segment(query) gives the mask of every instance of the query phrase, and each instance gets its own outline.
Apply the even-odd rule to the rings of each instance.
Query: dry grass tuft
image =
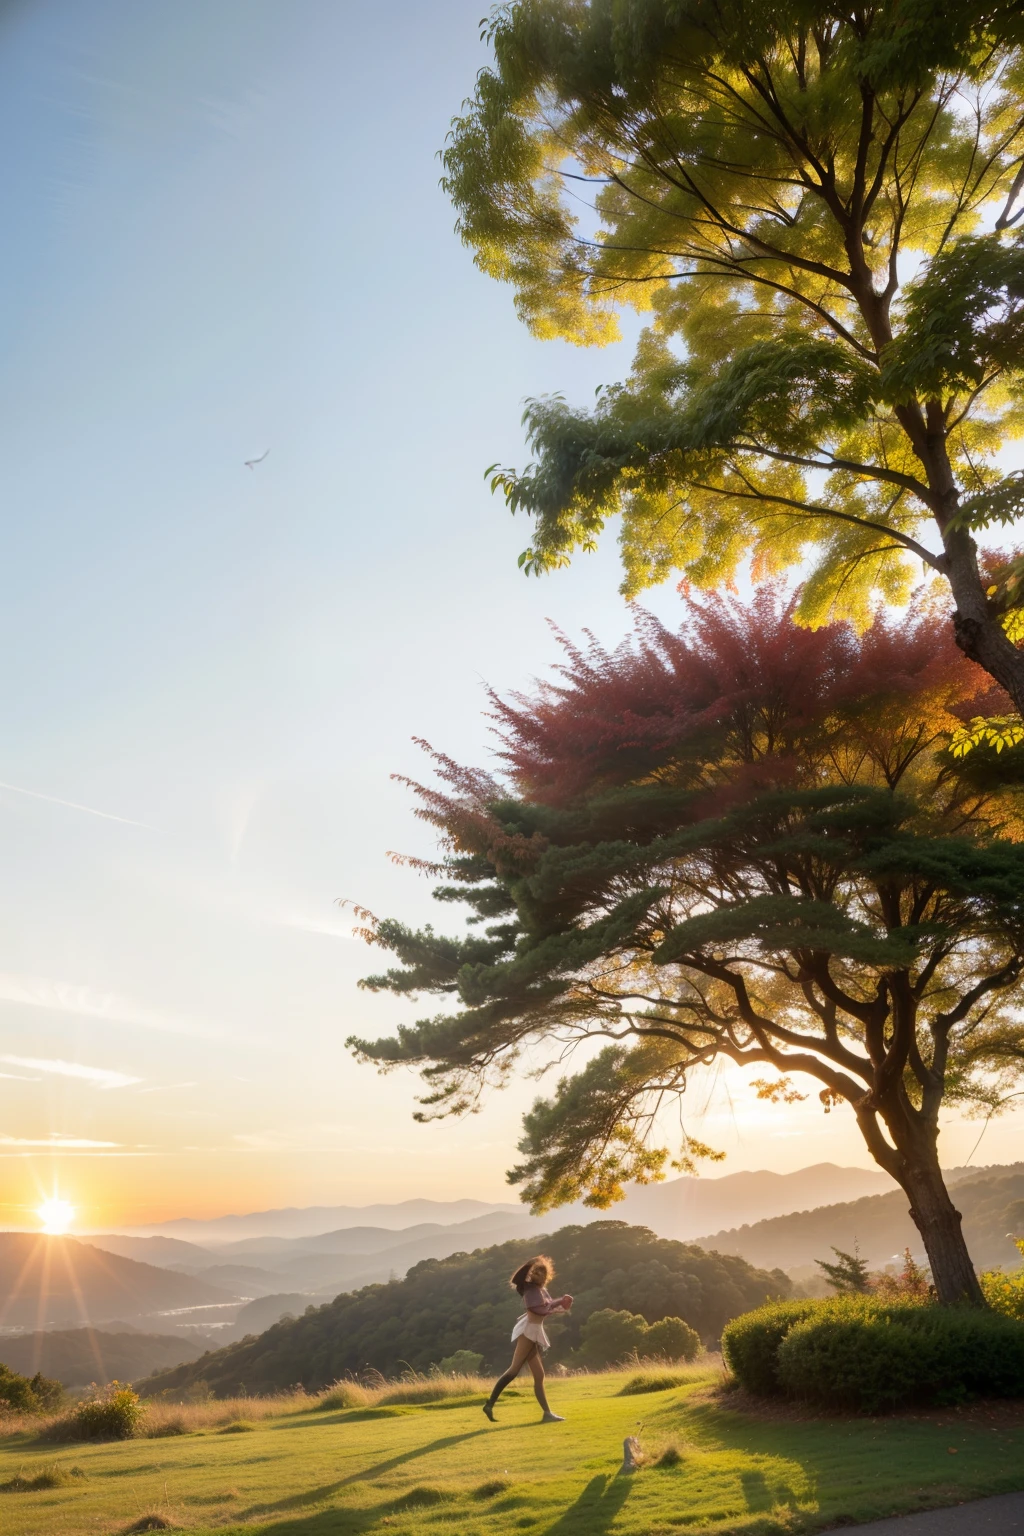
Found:
[[[372,1400],[375,1405],[386,1406],[401,1404],[424,1404],[488,1394],[492,1385],[491,1379],[472,1376],[418,1376],[395,1383],[388,1383],[373,1394]]]
[[[359,1383],[350,1381],[338,1381],[328,1388],[311,1402],[310,1407],[315,1410],[350,1409],[370,1406],[375,1400],[375,1393]]]
[[[251,1427],[266,1419],[306,1411],[317,1406],[318,1399],[304,1393],[293,1392],[272,1397],[246,1397],[179,1404],[151,1401],[143,1434],[147,1438],[159,1438],[220,1430],[233,1424],[244,1423]]]
[[[55,1462],[50,1466],[42,1468],[29,1477],[19,1471],[15,1476],[0,1485],[0,1492],[31,1492],[64,1487],[84,1479],[86,1474],[77,1466],[67,1467]]]
[[[172,1530],[177,1528],[171,1520],[157,1513],[148,1513],[143,1515],[129,1526],[123,1528],[124,1536],[133,1536],[133,1533],[139,1533],[163,1530]]]

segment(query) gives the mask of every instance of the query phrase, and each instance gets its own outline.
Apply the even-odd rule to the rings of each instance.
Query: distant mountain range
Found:
[[[369,1225],[398,1230],[423,1222],[451,1224],[496,1211],[521,1212],[523,1207],[513,1202],[487,1202],[471,1199],[443,1202],[426,1199],[412,1199],[403,1202],[376,1204],[363,1207],[346,1206],[291,1208],[202,1219],[183,1217],[165,1222],[123,1229],[125,1233],[140,1236],[169,1236],[197,1243],[228,1243],[250,1236],[292,1238],[318,1235],[330,1230],[359,1225]]]
[[[105,1234],[88,1239],[150,1262],[192,1264],[202,1262],[179,1250],[176,1258],[165,1245],[169,1240],[218,1251],[221,1257],[264,1256],[271,1250],[266,1239],[292,1240],[357,1231],[364,1234],[362,1252],[378,1252],[388,1245],[372,1233],[407,1232],[418,1226],[452,1227],[499,1214],[523,1223],[529,1213],[518,1203],[465,1200],[444,1203],[419,1199],[364,1207],[342,1206],[274,1210],[201,1220],[180,1217],[167,1222],[122,1229],[117,1237],[156,1244],[151,1250],[113,1248],[113,1239]],[[611,1214],[632,1224],[646,1225],[663,1237],[689,1241],[712,1228],[739,1225],[795,1210],[892,1190],[892,1180],[880,1171],[821,1163],[785,1175],[766,1171],[744,1171],[717,1177],[685,1177],[631,1190]],[[560,1221],[585,1224],[608,1215],[577,1204],[559,1210]],[[356,1251],[342,1246],[317,1251]]]
[[[782,1215],[732,1229],[714,1232],[697,1239],[701,1247],[741,1256],[759,1267],[793,1270],[830,1256],[832,1246],[851,1252],[856,1244],[872,1268],[879,1268],[895,1259],[908,1246],[919,1260],[925,1259],[920,1235],[909,1216],[907,1197],[900,1189],[890,1193]],[[1017,1267],[1021,1259],[1009,1234],[1024,1235],[1024,1164],[980,1170],[950,1170],[945,1177],[963,1217],[963,1231],[973,1259],[978,1268]]]
[[[513,1242],[528,1248],[543,1228],[520,1204],[489,1207],[478,1201],[411,1201],[392,1206],[324,1207],[223,1218],[233,1235],[224,1238],[222,1222],[171,1224],[207,1234],[204,1241],[153,1231],[94,1235],[86,1239],[50,1238],[24,1233],[0,1233],[0,1336],[5,1332],[102,1325],[222,1343],[262,1330],[284,1312],[294,1312],[372,1283],[402,1278],[417,1263]],[[907,1244],[917,1254],[921,1241],[907,1214],[907,1198],[881,1173],[821,1164],[790,1174],[743,1172],[713,1179],[686,1178],[634,1190],[608,1216],[652,1229],[659,1237],[697,1242],[704,1248],[741,1256],[759,1267],[799,1270],[856,1241],[873,1267],[884,1265]],[[1006,1232],[1024,1230],[1024,1164],[1008,1168],[952,1170],[947,1175],[965,1216],[965,1232],[975,1260],[982,1267],[1020,1262]],[[562,1223],[588,1224],[606,1214],[571,1206],[558,1214]],[[252,1227],[303,1226],[330,1218],[332,1227],[290,1235]],[[437,1217],[454,1211],[460,1220],[412,1220],[426,1211]]]

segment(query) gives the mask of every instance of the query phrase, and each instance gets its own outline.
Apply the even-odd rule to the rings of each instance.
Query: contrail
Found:
[[[87,813],[101,818],[155,832],[159,830],[153,826],[58,797],[24,788],[0,781],[0,789],[45,801]]]

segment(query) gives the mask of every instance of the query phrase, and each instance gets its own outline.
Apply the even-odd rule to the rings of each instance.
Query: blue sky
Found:
[[[346,0],[13,1],[0,10],[0,421],[5,479],[0,658],[4,720],[0,788],[0,1151],[8,1177],[0,1221],[15,1223],[57,1182],[90,1226],[270,1205],[461,1195],[508,1198],[503,1182],[528,1084],[460,1127],[413,1127],[410,1078],[379,1079],[346,1056],[345,1035],[385,1031],[401,1010],[354,988],[374,960],[351,939],[339,896],[413,919],[427,915],[427,888],[384,855],[430,848],[393,773],[422,772],[415,734],[466,760],[486,760],[482,683],[518,687],[555,658],[546,618],[614,641],[628,628],[613,543],[564,574],[530,583],[515,568],[528,534],[486,491],[484,467],[524,460],[519,416],[524,397],[557,389],[583,401],[628,367],[626,344],[596,353],[532,340],[516,320],[509,292],[481,277],[455,235],[435,153],[482,60],[478,0],[366,6]],[[867,1161],[848,1125],[732,1112],[727,1083],[714,1094],[703,1129],[731,1149],[729,1167]],[[677,599],[667,588],[648,604],[672,617]],[[1008,1132],[992,1129],[986,1155],[999,1155]]]

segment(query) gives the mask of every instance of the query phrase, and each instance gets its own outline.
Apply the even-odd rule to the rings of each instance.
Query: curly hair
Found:
[[[535,1255],[524,1263],[510,1278],[510,1285],[522,1296],[528,1286],[546,1286],[555,1276],[555,1267],[551,1258],[544,1255]]]

